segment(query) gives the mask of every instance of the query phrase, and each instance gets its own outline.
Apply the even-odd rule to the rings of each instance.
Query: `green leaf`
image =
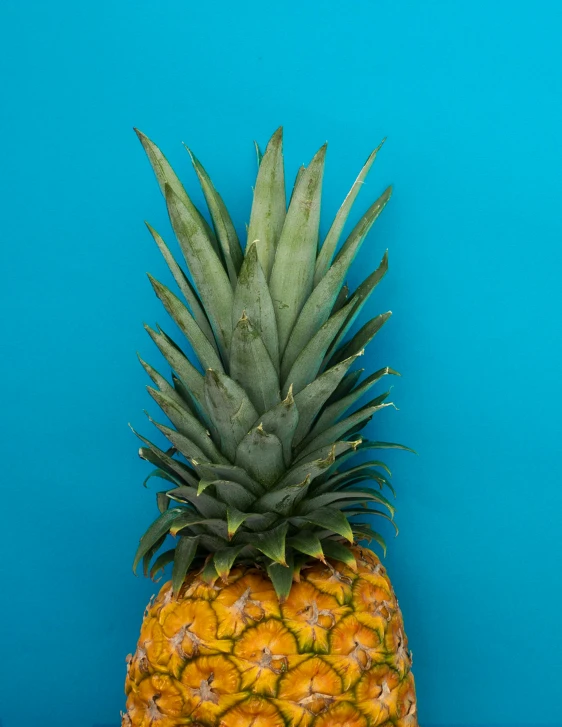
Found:
[[[232,322],[233,328],[245,312],[252,325],[259,333],[277,371],[279,367],[279,347],[275,314],[274,308],[266,278],[258,259],[257,247],[258,243],[250,242],[247,247],[243,264],[241,268],[234,296],[232,315]]]
[[[293,389],[296,395],[315,379],[322,365],[326,352],[340,329],[349,312],[349,303],[325,323],[306,345],[297,358],[283,382],[283,391],[285,395],[291,384]]]
[[[204,369],[211,368],[223,371],[222,363],[214,347],[199,327],[193,317],[188,310],[172,292],[148,274],[149,279],[157,296],[161,301],[169,314],[189,341],[196,355],[200,361]]]
[[[389,442],[377,441],[363,440],[358,448],[359,450],[372,449],[396,449],[410,452],[417,455],[416,451],[404,445]]]
[[[328,358],[332,355],[333,351],[337,348],[346,335],[358,316],[372,292],[385,275],[388,269],[388,252],[386,251],[378,267],[356,290],[351,299],[355,304],[346,322],[328,354]]]
[[[371,153],[339,210],[319,252],[315,270],[314,284],[317,285],[325,275],[329,268],[340,237],[354,202],[375,159],[377,154],[385,140]]]
[[[178,533],[186,528],[190,528],[194,526],[199,526],[205,524],[213,523],[213,520],[208,518],[201,514],[199,514],[193,510],[187,510],[186,508],[185,514],[174,522],[170,529],[170,534],[175,537]],[[169,498],[169,491],[165,494]],[[183,503],[184,499],[179,498]]]
[[[206,519],[216,519],[224,521],[226,514],[226,506],[211,496],[206,494],[198,494],[196,489],[189,487],[180,487],[168,492],[168,495],[171,499],[182,502],[186,501],[192,504],[201,515]],[[188,513],[185,517],[186,526],[194,523],[188,523]]]
[[[214,444],[209,434],[203,425],[185,408],[177,404],[175,400],[161,392],[157,391],[150,387],[146,387],[149,393],[180,433],[196,444],[205,456],[212,461],[220,461],[225,459]]]
[[[390,471],[384,463],[377,461],[367,461],[349,469],[341,472],[337,472],[323,483],[314,488],[314,493],[319,494],[326,491],[327,492],[332,491],[341,484],[353,479],[362,477],[364,472],[374,471],[372,467],[381,467],[385,469],[390,473]],[[389,481],[385,479],[385,483]]]
[[[324,276],[317,284],[304,306],[291,333],[283,358],[281,369],[282,375],[286,374],[307,343],[328,319],[330,315],[349,269],[369,231],[385,203],[381,199],[390,197],[390,191],[388,191],[367,211],[351,233],[332,265]]]
[[[293,445],[297,445],[307,436],[312,425],[322,407],[344,377],[349,368],[362,353],[361,352],[329,369],[310,383],[296,395],[295,400],[299,415],[299,420],[294,434]]]
[[[145,135],[137,129],[134,129],[145,151],[153,169],[162,193],[166,197],[165,191],[166,185],[169,185],[174,192],[185,206],[192,210],[193,215],[197,218],[217,254],[219,253],[219,249],[218,244],[207,223],[192,203],[183,186],[164,155],[156,145]]]
[[[256,155],[257,163],[258,169],[260,165],[263,157],[263,154],[257,142],[255,141],[254,140],[254,144]]]
[[[233,292],[227,275],[219,258],[212,245],[208,235],[194,211],[195,208],[186,206],[175,193],[170,186],[166,186],[165,193],[171,223],[198,290],[205,310],[209,318],[222,355],[228,351],[232,331],[231,318]]]
[[[168,509],[170,504],[170,500],[167,495],[167,491],[161,491],[156,493],[157,506],[160,513],[164,512]],[[146,576],[146,571],[145,574]]]
[[[337,560],[344,563],[354,571],[357,571],[357,563],[355,557],[348,547],[336,541],[330,539],[322,540],[322,548],[326,557]]]
[[[256,501],[253,505],[253,509],[258,513],[264,513],[273,512],[279,515],[285,516],[290,514],[292,510],[306,495],[311,478],[308,474],[303,481],[297,484],[292,484],[285,487],[268,492]]]
[[[297,464],[305,464],[308,462],[315,460],[324,459],[331,455],[332,451],[333,451],[336,457],[350,450],[356,450],[361,442],[361,438],[354,441],[342,440],[323,446],[312,452],[308,453],[299,453],[295,460]]]
[[[147,363],[137,354],[139,360],[144,369],[158,389],[179,406],[185,408],[186,405],[179,393],[167,382],[165,378],[160,375],[152,366]]]
[[[269,278],[273,263],[276,248],[280,239],[286,214],[285,184],[283,158],[283,131],[281,126],[273,135],[267,146],[259,167],[254,193],[248,233],[248,243],[258,241],[257,246],[258,257],[266,278]]]
[[[267,567],[267,572],[276,592],[278,599],[281,604],[285,602],[289,595],[292,586],[294,570],[294,565],[292,553],[287,553],[287,565],[283,565],[278,563],[270,563]]]
[[[242,512],[231,505],[227,509],[227,530],[229,539],[231,539],[242,524],[249,516],[249,514]]]
[[[292,468],[288,470],[279,482],[277,483],[276,490],[299,485],[309,478],[311,481],[329,468],[335,461],[336,445],[332,445],[327,451],[326,456],[310,461],[296,463]]]
[[[298,169],[296,174],[295,179],[291,192],[290,202],[292,201],[294,194],[295,191],[298,187],[303,174],[305,171],[306,167],[302,164]]]
[[[147,482],[152,478],[159,478],[178,486],[184,484],[184,483],[181,479],[174,475],[171,475],[167,472],[161,468],[157,468],[148,475],[143,482],[143,486],[147,488],[148,487]]]
[[[185,577],[197,551],[198,537],[180,537],[177,545],[175,551],[174,561],[172,573],[172,584],[173,596],[177,596],[184,582]]]
[[[154,444],[134,430],[131,425],[132,432],[147,446],[139,449],[139,456],[143,459],[157,466],[161,467],[175,478],[175,482],[179,477],[179,482],[185,482],[190,485],[197,486],[197,481],[191,468],[180,462],[161,450]]]
[[[302,553],[325,562],[323,548],[317,535],[311,531],[304,530],[291,537],[287,540],[287,545]]]
[[[286,537],[288,529],[288,524],[284,523],[264,533],[253,533],[249,535],[251,544],[257,549],[273,561],[282,565],[286,565],[285,552]]]
[[[352,391],[358,382],[364,372],[363,368],[349,372],[345,375],[330,397],[328,398],[327,403],[329,405],[334,402],[338,401]],[[355,354],[359,356],[364,354]]]
[[[198,405],[194,398],[179,378],[172,372],[172,380],[174,389],[185,405],[194,415],[202,421],[208,424],[208,418]]]
[[[315,156],[300,178],[293,195],[277,247],[270,280],[270,289],[276,313],[281,355],[284,350],[294,323],[312,289],[316,256],[320,211],[320,199],[326,149],[325,144]]]
[[[256,496],[260,496],[264,491],[264,487],[251,478],[247,472],[243,469],[234,465],[226,464],[226,465],[215,463],[201,463],[197,462],[194,465],[197,472],[202,478],[209,479],[229,480],[239,484],[250,493]]]
[[[338,294],[331,312],[332,315],[338,311],[348,302],[349,288],[347,284],[343,285]]]
[[[167,534],[175,521],[185,514],[185,509],[177,507],[168,510],[160,515],[151,525],[142,537],[135,555],[133,566],[133,571],[135,574],[139,563],[144,556],[161,538]]]
[[[346,490],[344,491],[328,492],[311,498],[301,503],[297,513],[299,515],[305,515],[318,509],[321,509],[327,506],[332,506],[334,503],[347,500],[354,500],[360,502],[374,501],[386,506],[394,517],[395,509],[389,501],[382,495],[378,492],[372,491],[371,492],[359,490]]]
[[[145,223],[163,256],[180,290],[184,296],[198,325],[201,330],[217,351],[215,338],[207,317],[203,309],[198,295],[184,272],[175,260],[161,236],[147,223]]]
[[[181,433],[172,428],[155,421],[145,410],[145,413],[150,422],[171,442],[175,449],[183,455],[189,460],[205,460],[206,458],[202,450],[190,439]]]
[[[238,273],[242,264],[243,254],[233,223],[226,207],[221,197],[216,190],[204,168],[190,150],[186,147],[202,188],[213,223],[217,238],[220,244],[230,280],[234,289],[236,284]]]
[[[206,488],[208,486],[213,486],[217,498],[228,506],[237,507],[241,507],[245,509],[251,507],[255,500],[255,496],[251,494],[241,485],[235,482],[223,479],[217,480],[201,480],[199,484],[204,483]],[[202,491],[200,486],[199,491]]]
[[[385,367],[370,376],[358,387],[346,396],[335,402],[327,406],[319,418],[314,427],[314,433],[318,434],[325,430],[332,425],[376,383],[385,375],[395,375],[400,376],[400,374],[389,367]],[[387,397],[389,392],[385,392]]]
[[[292,394],[292,390],[290,389],[285,399],[268,411],[257,420],[267,432],[273,434],[280,440],[283,450],[285,465],[288,467],[292,459],[292,443],[295,431],[299,421],[299,412]]]
[[[378,533],[371,529],[371,527],[367,524],[357,524],[353,523],[353,530],[354,536],[359,536],[358,540],[367,540],[369,543],[374,540],[376,542],[381,546],[384,556],[386,556],[387,548],[384,538]]]
[[[303,442],[303,448],[301,454],[305,455],[313,451],[338,439],[354,429],[354,427],[366,421],[376,412],[389,406],[393,406],[393,403],[384,403],[378,405],[365,407],[339,422],[333,425],[316,436],[312,433]]]
[[[392,314],[391,310],[372,319],[365,324],[349,342],[340,349],[335,351],[334,355],[329,359],[331,366],[365,348],[386,322]],[[348,305],[353,305],[353,302]]]
[[[151,548],[147,551],[143,557],[143,575],[146,577],[148,574],[149,568],[153,557],[162,545],[166,539],[166,535],[164,535],[157,540]]]
[[[244,389],[258,413],[262,414],[278,404],[280,400],[278,374],[259,333],[251,324],[244,313],[234,330],[231,342],[230,357],[230,377]]]
[[[334,508],[325,507],[317,510],[311,513],[300,515],[299,518],[316,526],[327,529],[336,534],[340,535],[345,538],[351,543],[353,543],[353,533],[346,517],[341,511]]]
[[[258,414],[244,390],[229,377],[219,372],[210,369],[206,371],[205,382],[205,399],[210,416],[220,436],[221,443],[220,447],[229,460],[233,461],[236,454],[236,449],[239,444],[257,418]]]
[[[360,516],[364,517],[366,515],[372,516],[381,517],[387,520],[393,527],[395,531],[395,537],[399,534],[399,530],[393,518],[387,514],[379,510],[371,509],[366,510],[364,506],[360,508],[347,508],[343,509],[344,514],[348,517]]]
[[[243,550],[245,546],[232,546],[230,547],[224,548],[215,552],[213,558],[213,562],[216,570],[220,578],[224,581],[226,580],[233,565],[239,553]]]
[[[276,436],[266,431],[261,424],[249,431],[239,444],[236,450],[235,463],[247,470],[251,477],[267,487],[271,486],[280,476],[285,469],[282,444]]]
[[[201,578],[209,585],[213,586],[216,581],[219,577],[217,572],[212,558],[209,558],[206,563],[203,569],[201,574]]]
[[[166,360],[196,400],[203,408],[205,407],[204,386],[204,380],[201,374],[189,361],[180,349],[171,342],[171,339],[162,332],[158,333],[145,324],[146,330]]]
[[[175,552],[175,548],[165,551],[159,555],[155,561],[150,569],[149,576],[155,582],[161,579],[156,579],[156,576],[159,572],[164,570],[166,566],[174,560]]]

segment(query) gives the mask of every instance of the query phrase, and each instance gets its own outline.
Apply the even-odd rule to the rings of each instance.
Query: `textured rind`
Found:
[[[181,725],[213,727],[418,727],[415,691],[402,615],[384,566],[370,550],[354,547],[357,573],[340,562],[315,563],[303,569],[286,602],[281,604],[266,573],[254,568],[236,567],[226,582],[208,586],[196,572],[188,575],[177,600],[173,598],[170,582],[164,585],[155,600],[148,605],[135,654],[129,658],[126,682],[127,710],[122,719],[122,727],[175,727]]]

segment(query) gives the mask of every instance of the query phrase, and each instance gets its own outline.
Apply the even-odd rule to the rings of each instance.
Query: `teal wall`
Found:
[[[126,655],[132,648],[152,583],[132,577],[130,563],[138,536],[154,513],[153,497],[140,485],[146,472],[127,422],[147,430],[141,410],[149,404],[135,351],[157,360],[141,324],[165,319],[145,277],[146,269],[165,277],[162,262],[142,223],[145,218],[167,233],[165,208],[131,126],[138,125],[165,149],[193,191],[196,183],[180,141],[187,141],[204,162],[229,205],[241,231],[248,219],[255,163],[251,140],[263,141],[283,122],[290,175],[327,139],[330,143],[325,187],[324,230],[369,151],[387,134],[389,139],[359,200],[359,212],[391,181],[396,195],[373,231],[352,276],[355,285],[389,247],[391,270],[368,307],[372,314],[392,308],[394,317],[364,358],[368,367],[390,364],[404,373],[392,392],[400,411],[380,414],[370,433],[415,446],[421,456],[392,456],[401,536],[391,543],[387,563],[401,601],[413,650],[422,726],[562,725],[561,432],[562,64],[562,7],[559,2],[361,0],[288,3],[101,0],[94,2],[3,0],[0,8],[2,284],[2,427],[0,720],[3,727],[117,727]]]

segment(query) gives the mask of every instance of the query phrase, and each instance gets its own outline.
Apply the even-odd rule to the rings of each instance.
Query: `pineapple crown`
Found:
[[[158,146],[136,129],[165,198],[171,223],[191,277],[178,265],[159,233],[147,226],[166,261],[184,300],[149,275],[154,291],[187,340],[200,367],[162,330],[145,327],[172,370],[170,383],[147,363],[140,360],[154,384],[148,391],[173,426],[152,422],[172,445],[165,451],[138,433],[143,445],[138,454],[157,468],[149,475],[166,481],[166,489],[156,494],[160,514],[140,540],[134,562],[134,571],[142,560],[144,573],[154,578],[171,562],[173,591],[178,594],[189,570],[199,569],[207,583],[226,578],[236,562],[250,563],[267,570],[280,599],[284,601],[306,560],[333,558],[355,567],[355,560],[346,543],[372,539],[386,549],[383,537],[356,516],[378,515],[393,522],[394,508],[380,490],[390,486],[388,467],[377,459],[350,466],[352,457],[369,450],[407,447],[393,443],[363,440],[358,434],[377,411],[387,406],[388,391],[359,406],[354,406],[384,376],[398,373],[386,366],[361,381],[362,370],[352,366],[391,315],[389,311],[371,319],[352,337],[346,336],[373,290],[387,271],[387,252],[376,270],[350,295],[345,279],[351,264],[371,228],[392,195],[390,186],[369,208],[337,251],[339,240],[354,201],[381,146],[372,152],[339,210],[322,244],[318,245],[321,192],[326,146],[321,147],[307,167],[300,167],[287,208],[281,128],[275,132],[262,155],[256,144],[259,168],[244,251],[224,203],[198,159],[188,150],[210,213],[212,229],[198,211]],[[170,534],[175,537],[175,546],[156,556]]]

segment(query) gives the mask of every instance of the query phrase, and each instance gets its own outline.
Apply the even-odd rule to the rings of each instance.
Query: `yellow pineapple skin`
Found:
[[[197,573],[189,574],[177,599],[172,596],[171,583],[165,584],[154,601],[147,607],[136,652],[129,660],[125,687],[127,702],[122,727],[292,727],[418,727],[415,688],[402,615],[386,570],[371,550],[355,547],[356,571],[338,561],[316,562],[304,567],[287,600],[281,604],[266,573],[256,568],[235,567],[225,583],[206,584]]]

